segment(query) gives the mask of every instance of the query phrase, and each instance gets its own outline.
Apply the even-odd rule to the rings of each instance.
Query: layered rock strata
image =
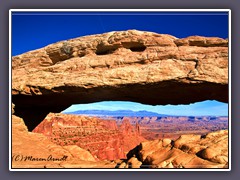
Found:
[[[116,117],[117,123],[121,125],[122,121],[127,120],[132,124],[139,124],[141,127],[141,134],[145,139],[150,140],[168,138],[174,140],[176,140],[180,135],[187,134],[199,134],[203,135],[212,132],[221,130],[228,129],[228,117],[226,116],[171,116],[167,117]]]
[[[106,160],[102,161],[88,151],[76,145],[72,145],[71,143],[63,145],[58,145],[52,142],[50,138],[55,128],[48,124],[56,124],[53,126],[65,126],[68,130],[64,132],[70,132],[67,126],[74,127],[79,126],[76,121],[73,123],[59,119],[53,123],[43,122],[44,125],[40,125],[35,131],[40,131],[44,134],[29,132],[22,119],[12,114],[12,164],[12,168],[228,168],[228,131],[224,130],[210,133],[204,136],[196,135],[183,135],[175,141],[168,139],[163,139],[151,141],[145,141],[128,152],[126,160],[116,160],[111,162]],[[140,132],[132,130],[130,131],[125,130],[130,127],[129,122],[125,121],[125,125],[121,125],[121,129],[126,133],[125,137],[129,139],[130,142],[134,140],[130,138],[134,133],[135,137]],[[110,122],[105,124],[103,123],[96,129],[100,130],[103,127],[109,127],[109,129],[115,129],[116,125]],[[82,118],[79,122],[86,125],[86,119]],[[88,144],[91,144],[93,139],[89,138]],[[14,112],[13,107],[11,112]]]
[[[139,133],[139,127],[137,124],[135,128],[126,120],[118,127],[115,120],[102,120],[98,118],[94,117],[81,116],[77,115],[58,114],[50,113],[32,132],[43,134],[49,138],[53,143],[63,146],[73,145],[77,145],[83,149],[87,150],[94,156],[96,160],[110,160],[121,159],[126,158],[126,154],[133,148],[141,142],[145,140]]]
[[[10,158],[12,159],[11,166],[13,168],[114,168],[116,165],[116,163],[108,161],[98,161],[90,152],[75,145],[69,145],[61,146],[54,143],[50,141],[47,137],[42,134],[37,133],[29,132],[22,119],[12,114],[12,145],[12,153]]]

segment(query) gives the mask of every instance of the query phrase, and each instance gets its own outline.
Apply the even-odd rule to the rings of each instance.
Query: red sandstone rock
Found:
[[[66,132],[72,132],[69,128],[79,126],[79,124],[87,130],[93,124],[100,124],[97,129],[105,130],[107,123],[95,118],[90,118],[86,120],[87,117],[77,118],[78,120],[68,122],[68,120],[72,120],[72,116],[67,116],[68,118],[60,114],[57,119],[54,120],[55,114],[50,114],[51,119],[48,117],[37,129],[42,132],[47,136],[37,133],[29,133],[22,119],[13,115],[12,118],[12,167],[15,168],[112,168],[116,167],[123,168],[137,168],[141,167],[160,168],[228,168],[228,131],[224,130],[210,133],[205,136],[188,135],[184,135],[174,142],[168,139],[149,141],[142,142],[135,148],[130,151],[127,156],[127,160],[111,162],[107,161],[96,161],[94,157],[87,151],[75,145],[60,146],[50,141],[47,137],[52,136],[48,132],[49,125],[47,124],[52,121],[53,128],[51,130],[53,134],[55,128],[61,128],[66,127]],[[38,158],[46,158],[50,155],[52,155],[56,158],[69,157],[64,161],[52,161],[48,162],[44,161],[17,161],[16,158],[17,154],[24,157],[32,156]],[[132,140],[130,136],[135,134],[130,127],[128,122],[126,121],[122,127],[126,126],[130,128],[132,133],[124,131],[129,135],[126,137]],[[114,157],[110,147],[108,147],[105,155],[110,159]],[[117,126],[113,125],[109,129],[115,130]],[[90,145],[93,139],[89,138]],[[45,123],[47,128],[42,128]],[[106,137],[105,142],[109,141]],[[64,117],[63,119],[59,117]]]
[[[98,118],[94,117],[80,116],[76,115],[56,114],[50,113],[32,132],[41,133],[48,137],[53,142],[61,146],[76,145],[86,150],[89,150],[94,157],[101,160],[108,159],[106,160],[111,160],[123,158],[126,158],[126,153],[140,143],[144,138],[140,136],[139,124],[134,128],[127,119],[123,121],[119,128],[114,120],[102,120]]]
[[[12,155],[11,153],[12,159],[12,168],[113,168],[117,165],[108,161],[100,161],[96,162],[95,158],[87,151],[77,146],[59,146],[52,142],[45,136],[41,134],[28,132],[23,120],[13,114],[12,119]],[[48,159],[50,156],[56,160],[41,160],[39,159]],[[34,160],[34,158],[37,159],[38,158],[39,160]]]
[[[219,116],[218,117],[204,116],[195,116],[197,117],[192,116],[188,117],[188,116],[172,116],[167,117],[118,117],[117,120],[117,124],[121,124],[125,118],[129,120],[130,124],[135,125],[135,123],[137,127],[137,124],[141,125],[141,134],[145,139],[150,140],[166,138],[170,138],[170,139],[174,140],[185,134],[190,134],[203,135],[210,132],[217,131],[225,129],[228,129],[228,117],[224,116],[223,117]]]

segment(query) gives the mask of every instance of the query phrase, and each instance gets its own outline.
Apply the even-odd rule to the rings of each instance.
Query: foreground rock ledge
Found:
[[[228,130],[222,130],[220,131],[212,132],[202,137],[199,135],[183,135],[175,141],[171,141],[170,139],[166,139],[150,141],[143,142],[135,148],[128,153],[128,159],[124,161],[118,163],[117,168],[228,168]]]
[[[54,43],[43,48],[12,57],[12,101],[16,105],[15,110],[16,115],[22,117],[30,131],[40,123],[49,112],[59,112],[74,104],[87,103],[108,100],[116,100],[133,101],[142,103],[155,105],[176,104],[186,104],[199,101],[214,99],[223,102],[228,102],[228,41],[217,37],[207,37],[193,36],[181,39],[168,35],[132,30],[127,31],[111,32],[103,34],[87,36]]]

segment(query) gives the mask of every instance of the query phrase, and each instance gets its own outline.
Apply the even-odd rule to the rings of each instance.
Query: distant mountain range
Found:
[[[93,116],[108,116],[115,117],[119,116],[136,117],[166,117],[171,116],[173,115],[160,114],[155,112],[145,111],[146,110],[140,111],[122,110],[111,111],[107,110],[77,110],[79,111],[69,112],[64,112],[64,114],[77,114]]]

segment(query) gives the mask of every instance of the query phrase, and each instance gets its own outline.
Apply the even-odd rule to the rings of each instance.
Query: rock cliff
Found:
[[[75,145],[71,145],[61,146],[54,143],[50,141],[47,137],[42,134],[37,133],[29,132],[22,119],[12,114],[12,164],[12,168],[114,168],[116,165],[116,163],[107,161],[98,161],[94,158],[90,152]]]
[[[110,160],[121,159],[126,158],[126,154],[133,148],[139,144],[140,142],[145,140],[139,133],[139,127],[137,124],[135,129],[129,122],[130,121],[125,121],[118,127],[115,120],[102,120],[95,117],[90,117],[77,115],[57,114],[51,113],[32,131],[36,133],[41,133],[48,137],[53,143],[63,146],[73,145],[77,145],[83,149],[88,150],[96,159],[105,160]]]
[[[102,101],[103,100],[123,100],[132,101],[155,105],[174,104],[187,104],[193,102],[213,99],[224,102],[228,102],[228,41],[217,37],[208,37],[192,36],[181,39],[168,35],[142,31],[132,30],[127,31],[111,32],[107,33],[76,38],[58,42],[36,50],[12,57],[12,100],[16,106],[15,111],[16,115],[22,117],[30,131],[34,129],[44,118],[50,112],[59,112],[74,104]]]
[[[187,134],[199,134],[203,135],[212,132],[221,130],[228,129],[228,117],[226,116],[180,116],[158,117],[128,117],[120,116],[115,118],[117,122],[117,124],[121,124],[123,121],[127,119],[130,123],[134,125],[138,125],[138,123],[141,127],[141,134],[145,139],[150,140],[168,138],[174,140],[176,140],[180,135]]]

